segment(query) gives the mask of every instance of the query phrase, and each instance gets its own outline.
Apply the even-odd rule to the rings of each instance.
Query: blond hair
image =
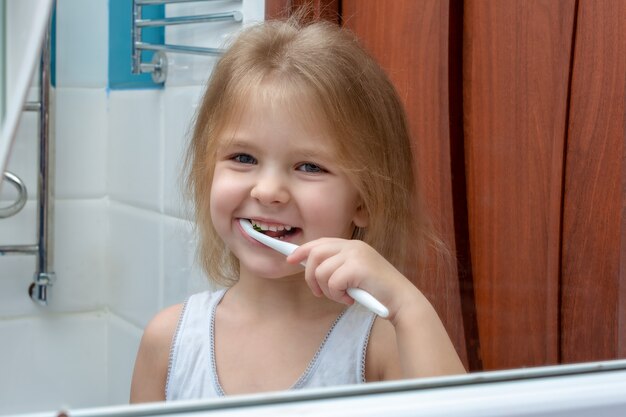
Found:
[[[327,22],[301,23],[296,19],[285,21],[269,21],[244,30],[220,59],[211,77],[196,117],[195,126],[188,151],[187,186],[193,200],[200,240],[199,255],[203,267],[210,278],[222,285],[232,285],[238,278],[239,264],[217,234],[211,220],[209,199],[214,167],[217,138],[225,127],[236,119],[249,95],[269,82],[270,88],[294,92],[315,104],[327,127],[328,132],[335,141],[338,162],[360,194],[369,218],[368,228],[355,228],[352,238],[364,240],[399,269],[404,269],[408,249],[412,255],[425,253],[428,247],[443,246],[431,230],[420,200],[413,195],[417,190],[413,172],[409,133],[403,106],[393,86],[383,71],[349,32]]]

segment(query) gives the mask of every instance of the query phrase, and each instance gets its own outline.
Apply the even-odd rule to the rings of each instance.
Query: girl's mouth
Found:
[[[301,229],[293,226],[275,223],[267,223],[252,219],[248,219],[252,225],[255,230],[273,238],[282,240],[298,233]]]

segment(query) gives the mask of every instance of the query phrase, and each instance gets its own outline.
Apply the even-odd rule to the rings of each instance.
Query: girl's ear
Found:
[[[353,222],[356,226],[360,228],[364,228],[368,226],[369,222],[369,217],[368,212],[362,201],[361,201],[357,207],[355,213],[353,220]]]

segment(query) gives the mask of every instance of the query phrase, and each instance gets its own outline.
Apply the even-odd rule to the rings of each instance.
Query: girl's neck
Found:
[[[323,297],[317,297],[313,295],[302,274],[280,279],[270,279],[247,276],[243,270],[239,281],[228,290],[227,296],[229,300],[225,300],[234,307],[238,307],[256,315],[273,315],[277,314],[299,316],[315,316],[327,314],[338,314],[346,307]]]

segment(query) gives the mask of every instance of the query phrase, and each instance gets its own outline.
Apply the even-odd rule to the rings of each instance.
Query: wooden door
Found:
[[[463,103],[470,241],[481,353],[485,369],[505,368],[558,363],[559,339],[559,285],[563,159],[568,98],[571,48],[575,1],[466,1],[463,13]]]
[[[410,122],[418,167],[425,192],[443,235],[458,255],[457,274],[443,283],[410,276],[436,307],[467,367],[472,370],[509,368],[626,357],[626,160],[624,156],[626,126],[626,0],[528,0],[506,1],[470,0],[293,0],[266,0],[269,18],[285,6],[311,5],[312,17],[330,19],[352,30],[385,69],[404,100]]]
[[[456,252],[454,221],[452,167],[458,167],[458,161],[452,164],[451,147],[451,135],[449,95],[449,52],[448,2],[437,0],[414,1],[410,0],[395,0],[391,2],[369,1],[349,1],[343,0],[341,13],[343,25],[354,32],[387,73],[398,90],[405,107],[411,130],[416,167],[429,209],[446,242]],[[462,303],[458,273],[436,281],[433,277],[414,275],[409,277],[427,297],[438,312],[462,359],[467,363]]]
[[[563,211],[562,265],[561,274],[561,360],[565,363],[626,357],[626,156],[624,149],[626,138],[626,0],[602,0],[595,2],[579,1],[575,33],[575,49],[572,56],[570,100],[567,134]]]

